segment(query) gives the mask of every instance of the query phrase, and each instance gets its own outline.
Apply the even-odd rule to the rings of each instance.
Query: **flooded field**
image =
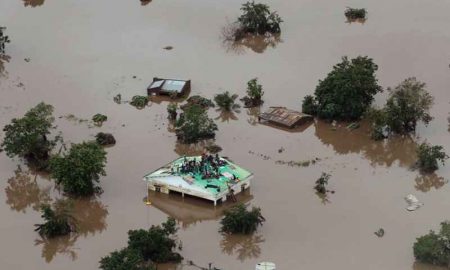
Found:
[[[43,100],[55,107],[56,123],[67,143],[93,139],[98,131],[112,132],[118,143],[108,149],[107,175],[100,180],[104,194],[91,199],[76,201],[75,215],[80,221],[80,232],[74,237],[44,240],[32,229],[40,222],[39,205],[62,197],[46,175],[35,175],[18,159],[12,160],[0,152],[0,269],[97,269],[100,257],[126,245],[128,230],[159,224],[170,214],[178,219],[181,228],[178,234],[183,243],[182,256],[204,267],[210,262],[220,269],[233,270],[253,269],[257,261],[274,261],[279,269],[374,269],[436,269],[413,262],[412,246],[416,237],[438,227],[440,222],[450,218],[449,165],[444,166],[431,175],[422,176],[411,168],[415,161],[415,146],[424,140],[444,146],[450,153],[448,123],[450,95],[450,34],[448,30],[450,2],[409,0],[387,1],[341,1],[275,0],[265,1],[284,18],[281,37],[268,41],[257,39],[229,45],[221,35],[223,27],[238,17],[241,1],[190,1],[180,0],[168,1],[76,0],[0,0],[0,24],[5,26],[12,42],[6,48],[7,56],[0,61],[0,127]],[[226,205],[214,209],[211,205],[188,199],[172,198],[159,194],[150,194],[151,206],[145,204],[146,191],[142,176],[182,154],[198,151],[198,147],[179,145],[167,122],[166,101],[151,102],[144,110],[113,102],[113,97],[120,93],[124,102],[138,94],[142,95],[153,77],[192,79],[192,93],[210,98],[225,90],[244,96],[247,81],[257,76],[265,89],[264,108],[281,105],[300,110],[302,97],[313,92],[316,85],[345,54],[351,57],[368,54],[379,65],[378,80],[384,88],[395,85],[407,77],[414,76],[427,83],[427,89],[436,98],[431,113],[435,118],[428,127],[420,125],[415,138],[393,138],[384,142],[374,142],[368,137],[366,124],[351,132],[343,124],[334,131],[329,124],[319,121],[293,133],[255,123],[256,111],[242,108],[231,115],[209,110],[220,128],[215,142],[225,150],[221,153],[255,174],[250,192],[242,195],[241,200],[260,207],[267,222],[254,235],[247,237],[225,237],[218,233],[221,214]],[[325,199],[317,197],[313,189],[314,182],[323,172],[331,173],[329,188],[336,191]],[[366,23],[345,23],[344,10],[347,6],[366,7],[369,13]],[[415,212],[406,212],[404,197],[411,192],[426,205]],[[96,113],[108,115],[108,121],[100,128],[75,119],[89,119]],[[305,166],[289,166],[276,161],[303,161],[317,158],[318,162]],[[385,92],[375,98],[378,104],[384,103],[386,96]],[[383,227],[385,236],[379,239],[373,233]]]

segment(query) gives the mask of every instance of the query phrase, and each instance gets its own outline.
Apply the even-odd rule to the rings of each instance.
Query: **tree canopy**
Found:
[[[238,96],[237,94],[231,95],[227,90],[226,92],[219,94],[215,95],[214,100],[218,107],[226,111],[230,111],[238,106],[235,102]]]
[[[46,167],[49,156],[49,153],[55,145],[58,138],[58,136],[53,140],[49,140],[48,136],[51,132],[52,127],[54,121],[53,112],[53,108],[51,105],[41,102],[27,112],[25,114],[22,118],[13,118],[10,123],[5,126],[3,130],[5,133],[4,139],[1,145],[9,157],[17,156],[21,158],[24,158],[30,162],[37,165],[41,168]]]
[[[444,151],[442,146],[433,146],[425,142],[421,144],[417,147],[418,164],[419,168],[426,172],[431,172],[436,170],[439,168],[438,164],[440,161],[443,165],[448,157]]]
[[[103,257],[100,261],[100,268],[103,270],[151,270],[156,269],[152,267],[152,266],[145,262],[141,254],[137,250],[126,248],[118,251],[111,252],[109,256]]]
[[[419,261],[425,263],[442,266],[448,267],[450,262],[450,223],[447,221],[441,223],[441,228],[438,234],[431,230],[429,233],[418,238],[414,244],[413,249],[415,258]]]
[[[50,161],[50,166],[51,176],[56,179],[56,184],[61,185],[65,193],[78,196],[87,196],[101,191],[100,187],[95,184],[99,182],[100,175],[105,175],[106,152],[100,145],[95,142],[85,142],[78,144],[72,144],[72,145],[69,151],[61,156],[53,156]]]
[[[212,119],[209,118],[206,111],[203,108],[196,104],[195,104],[185,108],[184,113],[182,113],[176,123],[176,133],[178,140],[184,143],[194,143],[202,139],[215,138],[215,131],[218,130],[217,126]]]
[[[314,114],[322,118],[328,119],[345,120],[352,120],[360,118],[372,102],[376,94],[383,90],[378,84],[375,74],[378,68],[371,58],[360,56],[350,60],[346,57],[342,57],[342,62],[337,64],[324,80],[320,80],[318,85],[315,90],[314,97],[309,96],[305,97],[302,108],[306,109],[305,113]]]
[[[258,79],[254,78],[247,82],[247,91],[246,89],[247,96],[240,100],[244,101],[245,107],[253,107],[261,105],[263,102],[262,97],[264,94],[264,92],[261,84],[258,83]]]
[[[265,220],[261,213],[261,208],[254,207],[249,211],[244,204],[239,204],[225,211],[224,212],[224,216],[220,223],[221,223],[221,227],[220,231],[226,233],[250,234],[256,231],[258,226],[261,226]]]
[[[252,2],[247,2],[242,5],[241,9],[243,13],[238,19],[238,23],[239,23],[241,27],[241,31],[245,33],[258,34],[264,35],[266,32],[273,33],[280,33],[281,31],[280,25],[283,21],[280,17],[276,12],[271,12],[268,5],[251,1]]]

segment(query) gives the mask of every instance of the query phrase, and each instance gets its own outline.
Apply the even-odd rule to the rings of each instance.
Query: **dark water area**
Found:
[[[104,193],[94,198],[74,201],[75,215],[80,221],[78,234],[51,240],[42,239],[34,230],[34,224],[40,223],[39,205],[63,198],[48,176],[34,174],[19,159],[11,159],[0,152],[0,269],[97,269],[101,257],[126,245],[128,230],[159,224],[172,214],[180,225],[179,238],[183,243],[182,255],[202,267],[213,261],[216,267],[231,270],[253,269],[258,261],[274,261],[279,269],[399,269],[430,270],[435,268],[413,262],[412,246],[416,237],[438,227],[440,222],[449,218],[449,165],[443,166],[432,175],[422,175],[414,169],[416,145],[425,140],[450,150],[448,123],[450,95],[450,34],[448,30],[450,2],[409,0],[389,1],[265,1],[284,18],[280,40],[249,39],[240,44],[224,44],[222,29],[239,15],[240,1],[119,1],[56,0],[34,1],[0,1],[0,25],[6,26],[11,40],[6,49],[7,56],[0,60],[0,127],[42,100],[55,106],[56,124],[69,144],[93,139],[97,132],[111,132],[117,140],[116,146],[108,148],[107,176],[100,179]],[[300,111],[302,97],[313,92],[316,85],[344,55],[351,57],[368,54],[380,66],[377,75],[382,88],[393,86],[412,75],[427,83],[427,89],[436,98],[431,113],[435,119],[426,127],[421,125],[413,137],[397,137],[381,142],[371,141],[365,123],[357,130],[348,130],[344,122],[335,129],[328,123],[317,121],[292,132],[256,123],[259,110],[242,108],[230,114],[210,108],[209,113],[220,127],[215,143],[223,148],[222,154],[255,174],[250,191],[241,198],[247,204],[261,207],[267,222],[252,236],[228,236],[218,233],[221,214],[229,205],[215,207],[187,198],[150,194],[151,205],[144,204],[147,194],[142,176],[181,155],[201,152],[205,144],[187,146],[178,143],[167,118],[167,99],[154,99],[141,111],[126,103],[116,104],[112,98],[120,93],[124,102],[136,95],[144,95],[152,77],[192,79],[192,95],[199,94],[211,99],[215,94],[226,91],[244,96],[247,81],[257,76],[265,91],[263,110],[271,106],[285,106]],[[344,11],[347,6],[366,7],[369,19],[363,23],[345,23]],[[329,188],[336,192],[322,199],[313,191],[314,182],[323,172],[330,173]],[[78,119],[90,119],[96,113],[107,114],[108,120],[100,127],[62,117],[72,114]],[[413,193],[425,206],[414,212],[406,212],[404,197]],[[308,166],[289,166],[276,161],[303,161],[319,159]],[[376,104],[383,105],[387,93],[376,96]],[[383,238],[376,237],[373,232],[382,227],[386,232]],[[182,266],[163,266],[168,269],[196,269]],[[173,46],[172,50],[162,49],[168,45]]]

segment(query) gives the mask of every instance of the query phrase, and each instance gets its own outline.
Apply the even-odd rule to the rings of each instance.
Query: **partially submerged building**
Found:
[[[258,117],[258,121],[261,122],[270,123],[281,126],[291,128],[297,127],[305,123],[313,120],[313,117],[310,115],[295,111],[287,109],[286,107],[270,107],[268,110],[262,113]]]
[[[250,187],[250,180],[253,176],[252,173],[238,166],[225,158],[217,156],[204,155],[200,156],[182,157],[144,176],[144,179],[147,183],[147,188],[154,191],[168,194],[171,193],[178,193],[183,196],[187,195],[211,201],[216,205],[219,202],[225,202],[229,197],[234,198],[234,196]]]
[[[152,83],[148,86],[147,91],[148,95],[168,95],[173,97],[177,97],[182,96],[189,92],[191,85],[191,81],[189,80],[164,79],[155,77]]]

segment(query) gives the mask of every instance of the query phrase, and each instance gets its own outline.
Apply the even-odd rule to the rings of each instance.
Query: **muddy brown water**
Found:
[[[104,192],[100,197],[75,202],[76,215],[83,222],[79,234],[50,241],[43,240],[33,230],[33,225],[40,222],[40,215],[36,210],[41,203],[62,197],[48,178],[29,174],[20,160],[7,158],[4,153],[0,153],[0,263],[1,269],[97,269],[100,257],[126,245],[127,231],[161,223],[169,213],[179,219],[179,238],[183,243],[182,255],[202,267],[213,261],[218,268],[233,270],[253,269],[257,262],[267,260],[275,262],[280,269],[435,269],[428,266],[414,263],[412,245],[416,237],[438,227],[441,221],[449,218],[449,165],[442,167],[433,175],[423,176],[410,169],[415,159],[414,146],[423,140],[442,145],[450,152],[448,125],[450,74],[449,1],[387,1],[265,1],[284,18],[280,40],[274,46],[255,39],[242,44],[239,50],[228,47],[221,37],[222,28],[239,14],[240,1],[152,1],[143,7],[139,1],[11,0],[0,2],[0,25],[5,25],[12,42],[7,45],[7,58],[0,66],[0,126],[4,125],[42,100],[55,106],[55,116],[74,115],[81,119],[89,119],[96,113],[107,114],[108,120],[101,128],[57,117],[56,124],[67,142],[79,142],[92,138],[99,131],[112,132],[118,144],[108,149],[107,176],[100,179]],[[256,110],[241,109],[229,116],[211,109],[209,113],[219,125],[216,143],[224,149],[222,153],[256,174],[250,192],[244,199],[250,204],[261,207],[267,222],[255,235],[248,237],[227,237],[218,233],[221,211],[196,201],[156,197],[152,207],[143,203],[146,194],[142,176],[184,153],[199,149],[178,145],[166,119],[166,101],[154,102],[141,111],[127,104],[115,104],[112,97],[121,92],[123,102],[141,94],[154,76],[192,79],[192,93],[212,98],[214,94],[227,90],[243,97],[247,80],[257,76],[265,89],[265,106],[283,105],[300,110],[301,97],[312,92],[317,83],[343,55],[370,55],[379,66],[378,77],[382,87],[393,86],[410,75],[426,82],[436,101],[431,113],[435,118],[428,127],[419,126],[416,138],[394,138],[385,142],[372,142],[363,128],[349,132],[343,124],[334,131],[328,123],[318,122],[291,133],[255,123]],[[343,12],[348,5],[368,8],[368,20],[363,24],[346,24]],[[329,188],[337,191],[323,200],[314,193],[313,184],[323,171],[331,174]],[[426,205],[414,213],[406,212],[403,197],[410,193],[415,195]],[[316,158],[321,161],[307,167],[293,167],[277,164],[276,160],[301,161]],[[379,239],[373,233],[383,227],[385,236]],[[376,104],[383,104],[385,93],[376,97]],[[170,44],[174,50],[161,49]]]

